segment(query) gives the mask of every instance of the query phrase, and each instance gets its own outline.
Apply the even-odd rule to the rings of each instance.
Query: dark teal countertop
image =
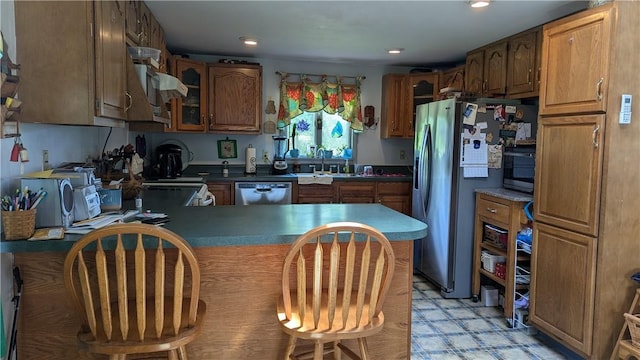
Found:
[[[192,193],[193,189],[169,190],[145,191],[143,202],[144,208],[156,212],[166,213],[171,220],[163,226],[183,236],[193,247],[286,244],[293,242],[298,236],[314,227],[327,223],[341,221],[352,221],[365,223],[378,229],[392,241],[417,239],[426,236],[426,224],[415,219],[379,204],[308,204],[274,205],[187,207],[177,205]],[[62,240],[32,241],[0,241],[0,252],[24,252],[67,251],[81,235],[68,235]],[[132,205],[130,201],[125,203],[124,207],[129,209]]]
[[[244,167],[230,166],[228,177],[223,177],[222,172],[222,167],[215,165],[194,165],[188,167],[184,172],[183,176],[187,177],[198,176],[203,176],[206,182],[261,181],[284,181],[297,182],[297,177],[295,173],[289,173],[281,175],[272,175],[270,166],[258,165],[256,174],[247,174],[243,173]],[[393,181],[408,182],[412,181],[412,175],[410,169],[406,166],[381,166],[375,168],[374,176],[367,176],[357,175],[352,172],[348,174],[340,173],[332,174],[334,181]],[[308,168],[304,168],[302,173],[309,174]],[[327,165],[326,169],[329,169]]]

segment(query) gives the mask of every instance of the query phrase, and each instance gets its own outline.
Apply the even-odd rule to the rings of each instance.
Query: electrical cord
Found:
[[[111,126],[109,129],[109,132],[106,139],[100,156],[101,156],[101,159],[105,154],[105,150],[109,139],[113,129]]]

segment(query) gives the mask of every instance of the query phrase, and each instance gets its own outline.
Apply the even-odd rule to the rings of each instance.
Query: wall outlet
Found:
[[[262,158],[264,163],[269,163],[269,154],[267,150],[263,150],[263,153]]]
[[[401,160],[405,160],[406,156],[406,154],[404,150],[400,150],[400,154],[399,155]]]

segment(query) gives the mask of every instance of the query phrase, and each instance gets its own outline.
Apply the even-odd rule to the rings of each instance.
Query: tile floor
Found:
[[[501,310],[496,307],[484,307],[481,302],[475,303],[468,299],[443,299],[436,287],[419,276],[414,276],[412,312],[412,335],[411,360],[461,359],[496,360],[518,360],[531,359],[540,360],[573,359],[570,353],[544,342],[528,328],[517,329],[509,328]]]

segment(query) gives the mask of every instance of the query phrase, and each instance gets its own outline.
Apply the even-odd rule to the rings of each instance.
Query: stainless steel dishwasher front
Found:
[[[235,205],[270,204],[291,204],[291,186],[292,188],[291,182],[235,182]]]

